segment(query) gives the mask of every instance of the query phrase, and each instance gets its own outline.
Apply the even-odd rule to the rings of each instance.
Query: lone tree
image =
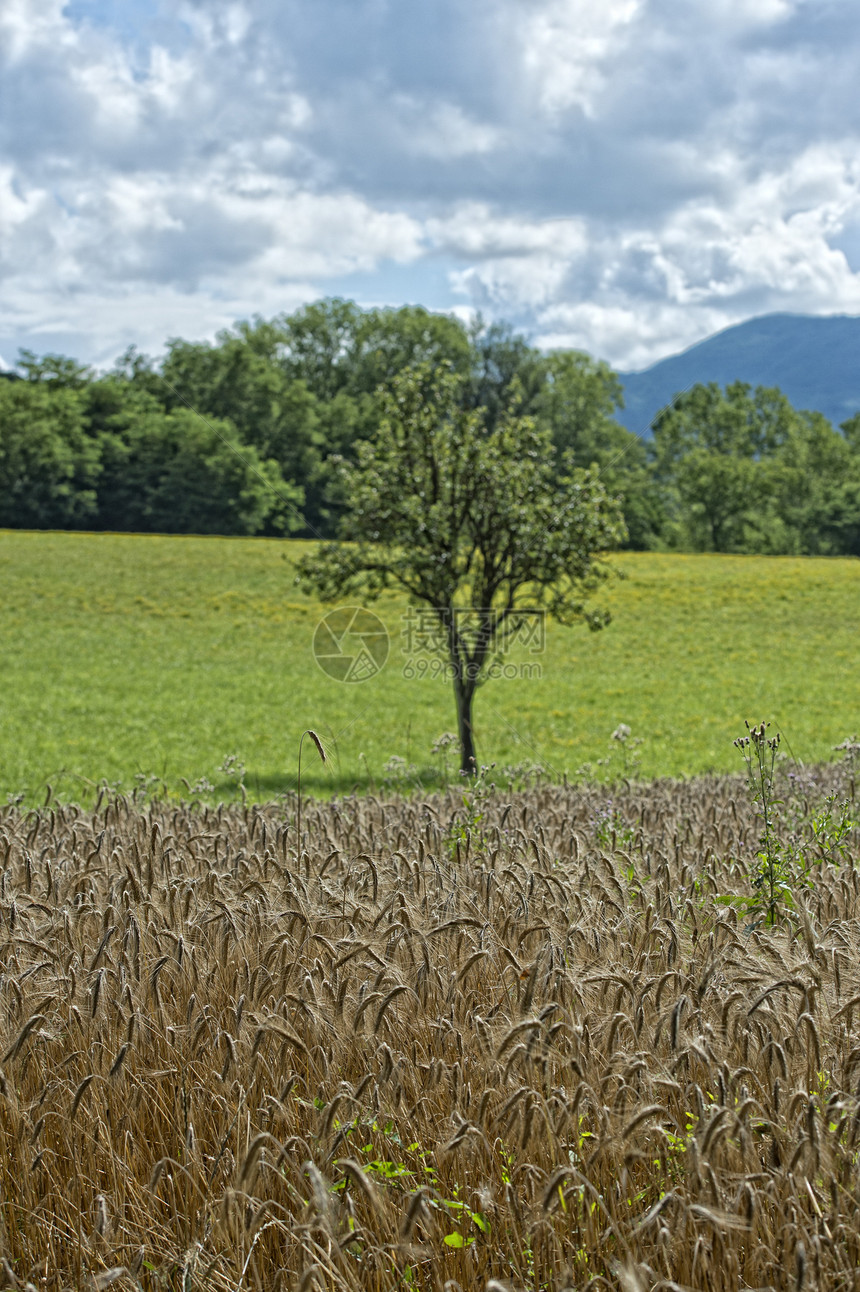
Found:
[[[476,766],[472,711],[475,692],[492,660],[523,622],[523,611],[544,611],[566,625],[580,619],[596,630],[609,621],[605,610],[587,610],[585,600],[610,573],[600,555],[625,537],[619,504],[608,496],[595,472],[559,466],[550,433],[517,412],[516,390],[489,430],[483,408],[468,408],[463,379],[446,366],[421,365],[401,372],[381,394],[381,416],[374,439],[358,444],[354,463],[334,458],[346,511],[341,520],[338,540],[324,544],[298,564],[299,577],[328,602],[356,593],[372,601],[387,587],[404,589],[414,603],[428,607],[453,679],[463,774],[474,774]]]

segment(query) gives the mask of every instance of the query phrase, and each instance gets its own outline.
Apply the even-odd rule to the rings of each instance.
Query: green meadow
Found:
[[[305,785],[322,794],[411,782],[430,784],[442,770],[443,756],[430,754],[435,739],[455,726],[451,686],[431,657],[407,648],[405,600],[389,596],[373,607],[390,634],[390,650],[384,668],[362,682],[337,681],[321,669],[312,651],[315,628],[327,610],[295,586],[293,562],[304,545],[293,541],[3,531],[0,535],[0,797],[23,793],[29,802],[44,799],[49,784],[58,798],[88,800],[103,780],[127,789],[156,776],[177,796],[203,780],[218,797],[235,792],[236,776],[220,770],[230,754],[244,764],[247,793],[264,798],[295,788],[299,734],[309,726],[320,732],[331,754],[325,767],[305,745]],[[774,558],[630,553],[613,558],[620,575],[601,595],[614,619],[602,633],[548,624],[542,652],[518,646],[503,661],[505,675],[488,682],[475,699],[479,757],[499,769],[538,762],[552,778],[571,777],[615,748],[615,770],[621,771],[620,751],[609,735],[622,722],[640,739],[641,776],[685,775],[740,767],[732,742],[747,720],[769,719],[783,733],[788,751],[804,762],[832,758],[832,746],[860,728],[860,562],[848,559]]]

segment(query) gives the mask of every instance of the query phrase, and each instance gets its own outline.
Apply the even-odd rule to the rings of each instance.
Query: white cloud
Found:
[[[524,67],[542,107],[551,112],[577,105],[588,115],[593,114],[596,100],[606,83],[608,61],[617,51],[618,45],[644,6],[644,0],[553,0],[548,3],[534,4],[525,0],[522,31]]]
[[[581,219],[556,219],[536,221],[494,212],[487,204],[465,204],[444,218],[432,218],[427,221],[427,231],[438,246],[458,256],[471,258],[526,257],[535,253],[560,259],[566,259],[585,251],[587,245],[585,225]]]
[[[447,218],[430,220],[426,230],[437,248],[462,259],[477,261],[467,268],[451,272],[453,291],[471,298],[478,307],[493,313],[521,313],[550,303],[563,288],[571,266],[588,253],[589,241],[584,223],[577,219],[532,221],[521,218],[505,217],[482,205],[471,205],[460,209]]]
[[[4,0],[0,7],[0,30],[3,34],[3,43],[7,59],[11,62],[19,62],[33,48],[37,49],[57,42],[67,50],[76,46],[78,42],[77,34],[72,25],[66,22],[63,16],[63,0]]]
[[[0,168],[0,233],[4,241],[12,237],[16,229],[34,218],[46,196],[45,191],[33,190],[27,193],[22,193],[17,184],[13,168],[3,164]]]
[[[680,307],[656,302],[609,305],[584,302],[558,304],[543,312],[542,325],[535,338],[537,344],[547,349],[581,349],[602,355],[623,354],[625,370],[637,370],[647,366],[658,358],[681,349],[739,319],[714,309]]]
[[[860,219],[860,170],[854,144],[844,143],[809,148],[780,171],[767,171],[737,186],[732,196],[695,198],[678,206],[660,223],[614,230],[597,221],[513,221],[483,208],[467,208],[448,221],[430,225],[433,235],[477,263],[452,273],[452,286],[479,307],[514,316],[529,316],[540,344],[552,347],[568,344],[607,355],[625,367],[643,366],[749,314],[781,309],[789,299],[794,309],[811,312],[860,312],[860,276],[834,241]]]
[[[239,284],[225,301],[214,290],[209,296],[203,312],[200,297],[163,285],[139,281],[131,292],[125,288],[111,290],[100,283],[96,291],[83,283],[78,291],[53,294],[49,308],[34,305],[30,291],[13,284],[4,297],[4,306],[26,340],[21,342],[39,351],[57,351],[76,354],[97,365],[107,368],[128,345],[135,344],[146,353],[160,353],[169,336],[183,336],[190,339],[208,339],[240,318],[249,318],[258,311],[270,315],[297,308],[318,296],[316,284],[309,282],[282,285],[254,283],[244,295]],[[87,337],[86,353],[73,344],[74,337]],[[13,361],[15,351],[4,346],[3,355],[7,362]]]
[[[791,16],[795,7],[790,0],[710,0],[709,7],[711,20],[717,20],[729,24],[736,30],[738,26],[755,28],[780,22]]]
[[[58,336],[87,360],[136,338],[152,348],[168,334],[209,335],[238,316],[282,309],[334,289],[390,298],[374,277],[401,265],[406,283],[435,281],[433,306],[507,317],[547,345],[575,344],[627,366],[640,365],[749,315],[773,310],[860,311],[860,102],[855,91],[860,29],[845,4],[796,0],[601,0],[434,0],[433,6],[397,6],[373,0],[191,0],[172,10],[156,0],[88,1],[86,21],[59,0],[0,0],[0,257],[5,305],[0,351]]]
[[[417,153],[442,160],[492,152],[502,144],[505,135],[498,128],[469,118],[457,104],[442,103],[426,109],[423,105],[410,105],[418,119],[412,124],[409,144]]]
[[[209,48],[221,45],[235,46],[240,44],[248,34],[253,20],[250,6],[238,3],[216,3],[202,5],[191,3],[180,4],[178,8],[179,17],[193,32],[200,43]]]

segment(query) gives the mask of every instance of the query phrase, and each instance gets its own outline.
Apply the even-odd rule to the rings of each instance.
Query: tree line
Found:
[[[535,427],[560,470],[596,467],[605,490],[619,500],[624,522],[622,544],[634,549],[814,554],[860,554],[860,412],[836,430],[820,413],[796,410],[779,390],[736,384],[693,386],[656,415],[647,439],[631,434],[615,419],[624,402],[621,381],[608,365],[576,350],[542,354],[506,324],[464,323],[419,307],[363,310],[353,303],[333,298],[273,319],[239,323],[209,344],[172,339],[158,363],[130,348],[109,372],[99,374],[67,357],[20,352],[18,380],[0,380],[0,527],[278,535],[335,536],[351,503],[332,464],[359,460],[362,444],[375,440],[400,374],[423,366],[452,373],[463,414],[478,411],[488,434],[512,412]]]

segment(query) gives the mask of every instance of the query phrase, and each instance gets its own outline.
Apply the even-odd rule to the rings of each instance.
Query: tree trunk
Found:
[[[473,777],[477,774],[477,768],[472,721],[472,704],[475,686],[458,676],[455,671],[454,685],[461,756],[461,771],[464,776]]]

